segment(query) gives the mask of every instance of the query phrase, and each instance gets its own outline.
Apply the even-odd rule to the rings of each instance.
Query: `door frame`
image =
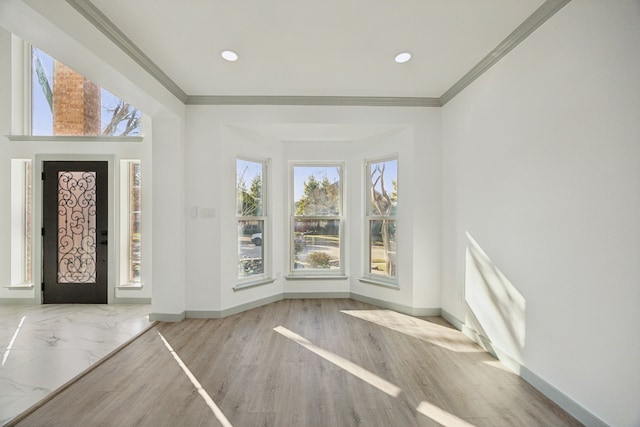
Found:
[[[40,231],[43,226],[43,197],[44,193],[42,175],[44,162],[49,161],[106,161],[108,173],[108,220],[107,225],[109,230],[107,252],[108,263],[107,268],[107,304],[115,304],[115,278],[117,274],[117,266],[118,262],[116,249],[117,239],[117,214],[120,204],[116,204],[115,191],[116,180],[115,173],[116,160],[115,155],[107,155],[57,154],[36,154],[34,166],[34,183],[33,226],[35,238],[33,243],[32,260],[34,266],[33,283],[36,290],[35,297],[37,304],[43,304],[42,284],[43,280],[43,243]]]

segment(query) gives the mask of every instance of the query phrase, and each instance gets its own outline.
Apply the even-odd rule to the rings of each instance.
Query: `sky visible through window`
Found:
[[[314,176],[316,180],[321,181],[326,177],[330,183],[340,182],[340,171],[335,165],[327,166],[324,165],[320,166],[307,165],[309,166],[296,166],[293,168],[294,178],[294,200],[297,201],[303,197],[304,191],[304,185],[310,176]]]
[[[384,165],[384,185],[387,192],[391,193],[393,190],[393,181],[397,181],[397,167],[398,161],[395,159],[391,160],[375,161],[371,163],[371,167],[368,174],[370,174],[373,168],[377,165]],[[377,184],[376,189],[380,191],[381,186]],[[371,179],[371,175],[369,175],[369,179]]]
[[[36,72],[32,71],[32,131],[32,135],[48,136],[53,135],[53,114],[41,86],[38,81],[38,76]],[[112,110],[121,102],[120,98],[101,87],[101,130],[104,130],[111,120],[112,114]],[[47,79],[53,88],[53,78],[54,58],[41,50],[33,47],[32,52],[32,69],[36,71],[36,57],[39,59]],[[133,132],[128,135],[140,135],[140,129],[138,128],[137,132]]]
[[[251,183],[255,178],[259,176],[262,178],[262,170],[263,166],[262,163],[241,159],[237,159],[237,184],[239,188],[242,183],[248,188]]]

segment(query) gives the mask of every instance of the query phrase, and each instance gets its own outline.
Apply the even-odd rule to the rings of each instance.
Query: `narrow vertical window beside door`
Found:
[[[32,161],[27,159],[11,159],[11,283],[12,287],[28,286],[32,285]]]
[[[119,275],[120,287],[142,287],[142,171],[141,160],[133,159],[120,160],[120,235],[119,256],[120,262]]]
[[[133,161],[129,163],[129,249],[128,253],[129,257],[129,269],[128,274],[130,283],[137,284],[141,282],[141,169],[139,161]]]

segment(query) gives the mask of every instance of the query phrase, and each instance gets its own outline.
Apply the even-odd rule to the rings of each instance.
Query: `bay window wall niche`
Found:
[[[381,279],[397,284],[397,246],[396,242],[398,198],[398,162],[396,158],[379,160],[370,161],[366,162],[366,186],[367,202],[366,231],[368,243],[368,261],[365,276]]]
[[[293,164],[291,170],[291,186],[292,192],[291,213],[291,274],[300,275],[342,275],[344,271],[342,259],[343,191],[343,164]]]
[[[265,248],[269,238],[266,227],[267,216],[266,195],[266,171],[267,165],[265,161],[252,160],[239,158],[236,161],[236,212],[237,228],[238,278],[240,282],[262,277],[266,274],[265,265]]]

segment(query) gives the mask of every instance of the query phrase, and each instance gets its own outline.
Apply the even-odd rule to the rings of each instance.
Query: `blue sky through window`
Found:
[[[294,201],[296,202],[300,200],[304,193],[304,185],[308,180],[310,176],[314,176],[315,180],[321,181],[326,177],[332,184],[341,181],[340,176],[340,168],[335,165],[322,165],[320,166],[308,165],[302,166],[294,166],[293,170],[294,176]]]
[[[38,48],[32,47],[32,135],[48,136],[53,135],[53,114],[43,90],[38,80],[38,76],[36,72],[37,60],[42,64],[42,68],[53,91],[54,62],[56,60]],[[105,89],[101,87],[101,131],[103,131],[110,122],[113,114],[112,112],[115,107],[120,104],[122,100]],[[136,130],[127,135],[136,136],[141,134],[140,125]],[[116,135],[121,134],[124,128],[124,123],[120,123]],[[137,111],[137,118],[141,115],[140,111]]]

